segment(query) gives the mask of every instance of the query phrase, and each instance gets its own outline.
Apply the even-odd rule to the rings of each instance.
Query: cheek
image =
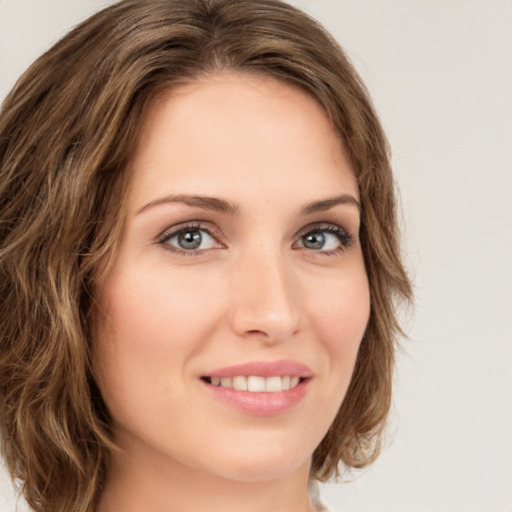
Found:
[[[200,349],[215,319],[214,294],[204,294],[204,288],[210,285],[202,279],[191,279],[182,273],[166,273],[157,265],[143,273],[138,269],[128,267],[126,271],[111,274],[97,299],[103,313],[104,321],[97,327],[94,342],[94,357],[101,389],[108,407],[115,414],[121,408],[126,412],[131,404],[136,403],[148,409],[167,396],[170,388],[179,389],[183,382],[183,373],[187,367],[186,362]]]
[[[178,272],[171,272],[156,266],[143,272],[138,269],[129,269],[119,275],[114,275],[106,285],[100,301],[107,316],[110,320],[110,330],[117,341],[124,339],[124,348],[130,347],[144,355],[151,351],[158,358],[167,350],[174,350],[185,344],[190,345],[190,340],[196,339],[194,335],[208,319],[209,314],[215,302],[214,294],[203,292],[214,284],[206,283],[204,276],[196,276],[192,273]]]
[[[352,271],[347,271],[338,278],[334,278],[320,282],[311,282],[308,287],[309,291],[309,305],[308,310],[313,311],[312,320],[318,330],[323,333],[322,338],[334,348],[348,343],[352,344],[360,341],[368,323],[370,311],[370,298],[369,285],[364,268],[357,268]]]
[[[339,397],[341,391],[345,392],[350,382],[358,351],[368,323],[370,312],[370,296],[369,285],[364,267],[362,263],[337,278],[309,283],[307,296],[308,300],[309,322],[312,329],[317,335],[323,347],[325,373],[331,376],[331,381],[333,388],[333,395]]]

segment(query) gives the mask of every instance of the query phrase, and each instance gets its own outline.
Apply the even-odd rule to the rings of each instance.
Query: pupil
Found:
[[[202,239],[201,233],[197,230],[193,231],[189,231],[182,233],[178,236],[178,241],[181,247],[185,249],[196,249],[200,246]]]
[[[312,233],[305,236],[305,240],[304,245],[309,248],[314,249],[320,249],[324,246],[325,242],[325,236],[321,233]]]

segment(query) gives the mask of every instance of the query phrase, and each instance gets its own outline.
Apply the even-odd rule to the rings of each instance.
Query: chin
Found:
[[[217,458],[216,470],[218,475],[227,479],[246,482],[255,482],[280,479],[302,469],[308,474],[313,451],[304,451],[304,446],[297,445],[293,446],[280,443],[263,446],[264,442],[237,450],[235,445],[230,446],[236,450],[222,451]]]

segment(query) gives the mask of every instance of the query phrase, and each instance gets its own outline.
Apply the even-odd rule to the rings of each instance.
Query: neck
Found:
[[[113,453],[106,483],[96,512],[138,512],[142,510],[150,510],[154,512],[188,512],[192,510],[207,510],[211,512],[310,512],[314,510],[308,495],[308,478],[310,466],[309,461],[289,474],[277,478],[248,481],[235,480],[193,468],[173,460],[143,456],[138,458],[121,451]]]

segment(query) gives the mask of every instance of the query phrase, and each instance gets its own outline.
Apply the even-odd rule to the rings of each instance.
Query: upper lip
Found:
[[[274,361],[254,361],[230,366],[217,369],[201,376],[206,377],[218,377],[255,376],[267,377],[280,376],[296,376],[302,378],[308,378],[314,376],[311,368],[304,364],[291,360],[278,360]]]

